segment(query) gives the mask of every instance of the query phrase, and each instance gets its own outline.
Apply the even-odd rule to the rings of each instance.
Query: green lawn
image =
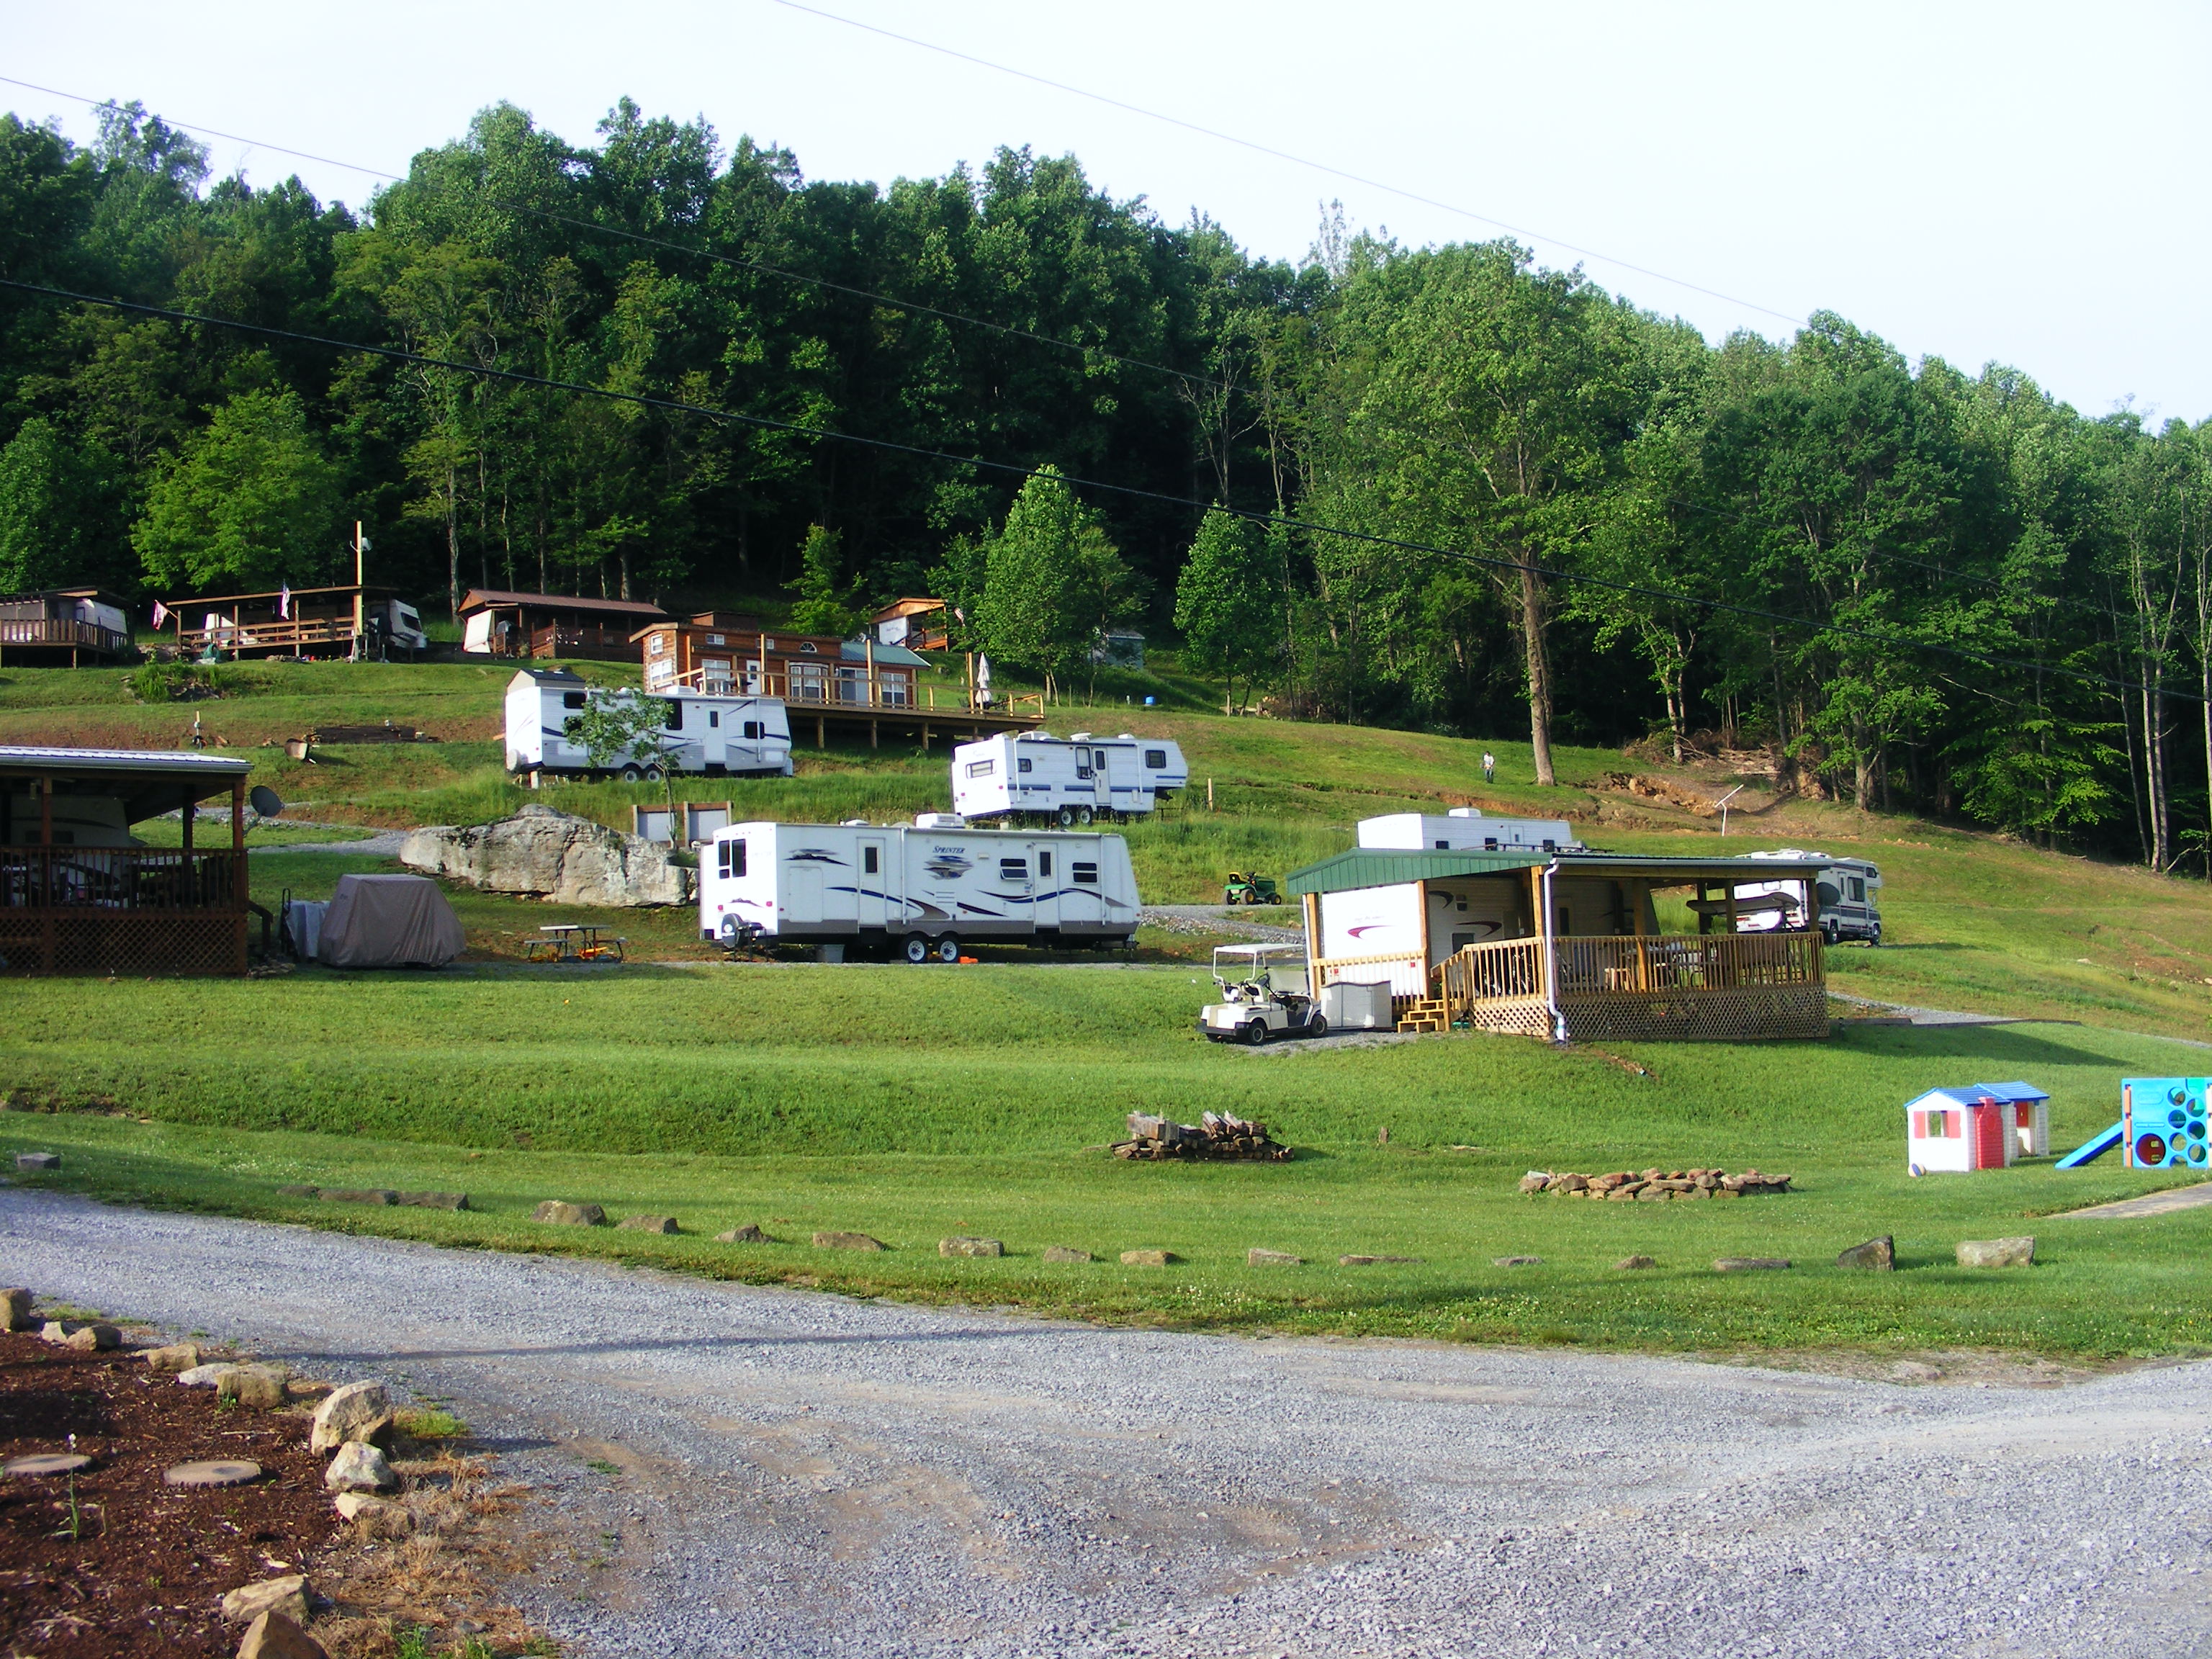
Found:
[[[1903,1170],[1902,1102],[1929,1084],[2026,1077],[2051,1091],[2057,1137],[2069,1145],[2113,1117],[2120,1075],[2202,1066],[2199,1051],[2071,1026],[1873,1030],[1811,1045],[1653,1045],[1612,1055],[1471,1036],[1336,1052],[1255,1053],[1203,1044],[1187,1025],[1203,990],[1190,970],[990,966],[968,969],[719,967],[300,976],[254,983],[94,982],[0,986],[0,1060],[19,1106],[74,1109],[0,1117],[0,1150],[62,1150],[61,1184],[97,1193],[459,1243],[619,1255],[731,1277],[1190,1325],[1698,1348],[1841,1344],[1898,1350],[1967,1344],[2084,1355],[2172,1352],[2212,1340],[2212,1210],[2125,1224],[2031,1218],[2168,1182],[2111,1165],[1912,1180]],[[1753,1164],[1796,1176],[1802,1192],[1736,1203],[1605,1206],[1517,1194],[1527,1168],[1638,1168]],[[1258,1115],[1300,1152],[1289,1165],[1189,1168],[1123,1164],[1102,1151],[1130,1109]],[[468,1190],[476,1213],[356,1208],[282,1200],[276,1188],[295,1182]],[[678,1238],[536,1227],[529,1209],[549,1196],[680,1216]],[[1959,1238],[2034,1231],[2040,1262],[2027,1273],[1972,1273],[1948,1265]],[[1855,1275],[1827,1265],[1840,1248],[1893,1232],[1905,1272]],[[954,1231],[1001,1237],[1013,1253],[1001,1261],[940,1261],[934,1242]],[[883,1256],[812,1250],[812,1229],[866,1230],[896,1247]],[[1732,1253],[1790,1256],[1792,1273],[1723,1278],[1709,1264]],[[1170,1248],[1188,1260],[1167,1270],[1121,1267],[1121,1249]],[[1346,1252],[1422,1256],[1424,1263],[1349,1270],[1334,1260]],[[757,1221],[781,1243],[719,1246],[713,1232]],[[1297,1251],[1305,1268],[1248,1268],[1251,1246]],[[1037,1252],[1054,1243],[1092,1249],[1098,1264],[1048,1266]],[[1632,1252],[1656,1256],[1657,1272],[1623,1276],[1609,1264]],[[1539,1268],[1493,1267],[1505,1254],[1542,1255]]]

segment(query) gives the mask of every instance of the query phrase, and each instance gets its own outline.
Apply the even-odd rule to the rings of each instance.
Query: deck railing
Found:
[[[120,654],[131,651],[132,644],[130,635],[76,618],[0,618],[0,651],[9,647],[60,647],[96,650],[106,653]]]
[[[1824,981],[1823,959],[1817,936],[1804,933],[1769,933],[1754,934],[1665,935],[1652,937],[1565,937],[1555,940],[1559,995],[1702,990],[1814,985]]]
[[[1541,940],[1530,938],[1486,943],[1465,947],[1437,965],[1431,975],[1449,1012],[1456,1012],[1475,1001],[1498,999],[1540,997],[1544,994]]]
[[[356,636],[351,617],[334,618],[308,618],[222,624],[211,628],[179,628],[176,635],[180,648],[197,653],[211,645],[224,650],[288,649],[295,653],[307,646],[350,645]]]
[[[0,846],[0,910],[34,910],[237,913],[245,909],[244,855],[228,849],[135,848]]]

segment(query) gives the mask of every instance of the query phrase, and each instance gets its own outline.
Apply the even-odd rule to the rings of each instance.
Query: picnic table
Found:
[[[525,941],[526,960],[545,962],[573,962],[623,961],[627,939],[622,936],[609,937],[605,924],[567,923],[540,926],[538,933],[545,937]]]

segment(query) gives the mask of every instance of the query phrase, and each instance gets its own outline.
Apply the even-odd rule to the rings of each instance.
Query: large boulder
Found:
[[[696,872],[671,860],[671,848],[541,805],[530,804],[508,818],[478,826],[422,828],[411,833],[402,848],[401,861],[416,872],[461,880],[480,889],[587,906],[675,906],[696,901]]]

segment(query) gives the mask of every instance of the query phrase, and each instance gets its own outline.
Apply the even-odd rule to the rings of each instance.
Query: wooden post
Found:
[[[1302,907],[1308,945],[1308,989],[1310,996],[1317,1003],[1323,989],[1322,971],[1317,964],[1322,954],[1321,919],[1321,900],[1319,893],[1310,891],[1302,896]]]
[[[232,827],[232,849],[234,854],[243,854],[246,849],[246,830],[244,818],[246,805],[246,780],[242,777],[233,779],[231,820]]]
[[[878,747],[878,734],[879,720],[872,717],[869,726],[870,746],[872,750]]]
[[[38,781],[40,802],[40,883],[39,902],[43,912],[41,931],[42,970],[50,974],[57,969],[58,949],[52,906],[53,843],[52,801],[53,781],[51,776],[41,776]]]
[[[186,785],[181,806],[181,849],[188,855],[193,851],[197,803],[190,785]]]
[[[816,721],[818,750],[826,749],[826,728],[825,717],[817,714]]]

